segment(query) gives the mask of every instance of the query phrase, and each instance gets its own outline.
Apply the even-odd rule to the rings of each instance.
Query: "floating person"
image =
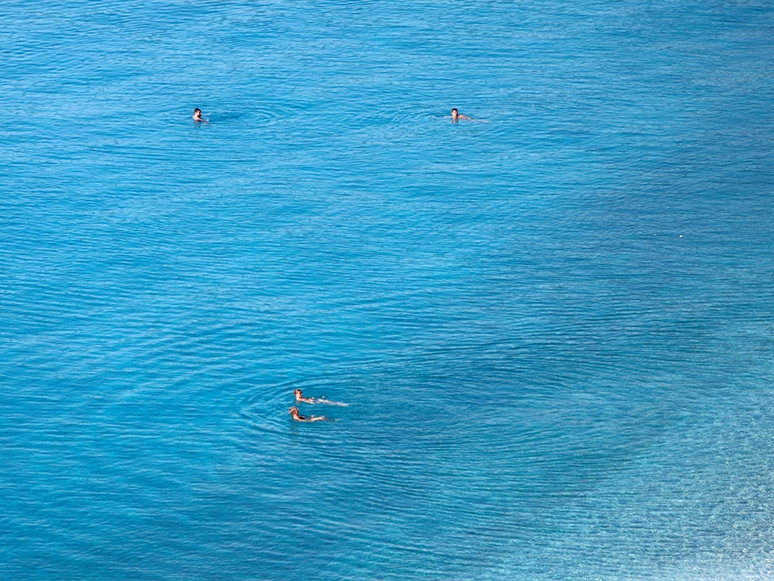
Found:
[[[325,396],[319,397],[304,397],[301,389],[294,389],[294,395],[297,402],[301,403],[316,404],[323,404],[347,407],[349,404],[327,400]]]
[[[202,117],[202,113],[201,109],[197,108],[195,108],[193,116],[193,120],[198,123],[203,122],[209,122],[209,120]]]
[[[459,120],[474,120],[470,117],[465,115],[459,114],[458,109],[456,108],[452,108],[451,113],[452,121],[456,123]]]
[[[307,422],[326,421],[329,419],[324,416],[316,416],[312,415],[308,417],[300,415],[299,410],[297,407],[294,406],[289,409],[289,411],[293,420],[303,422]]]

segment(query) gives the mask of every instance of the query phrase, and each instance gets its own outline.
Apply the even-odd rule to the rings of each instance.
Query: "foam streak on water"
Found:
[[[473,2],[32,2],[7,1],[0,12],[0,560],[3,579],[463,580],[518,579],[767,579],[774,568],[774,392],[774,201],[774,8],[765,1]],[[294,388],[352,405],[303,407],[302,413],[327,414],[338,421],[299,425],[287,416]],[[484,122],[450,123],[451,106]],[[189,118],[199,106],[211,123],[196,126]]]

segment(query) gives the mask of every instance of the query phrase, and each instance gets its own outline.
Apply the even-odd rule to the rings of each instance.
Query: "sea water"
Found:
[[[769,579],[774,573],[774,8],[765,0],[483,1],[29,1],[5,1],[0,16],[0,579],[453,580]],[[300,405],[302,414],[328,415],[330,422],[295,424],[288,414],[296,387],[350,406]],[[450,122],[452,106],[475,121]],[[198,106],[209,123],[190,120]]]

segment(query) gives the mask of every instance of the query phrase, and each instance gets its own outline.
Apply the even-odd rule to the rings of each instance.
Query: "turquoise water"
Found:
[[[769,579],[774,568],[774,7],[770,2],[553,2],[180,2],[6,2],[0,14],[0,152],[0,579],[455,580]],[[337,421],[294,425],[287,413],[294,389],[352,404],[348,407],[302,405],[302,413],[327,414]],[[451,106],[481,121],[450,123]],[[201,107],[210,124],[192,123],[193,107]]]

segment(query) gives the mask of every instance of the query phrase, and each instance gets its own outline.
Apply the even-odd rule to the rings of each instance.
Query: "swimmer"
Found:
[[[289,411],[293,420],[303,422],[308,422],[325,421],[329,419],[324,416],[316,416],[312,415],[308,417],[300,415],[297,407],[294,406],[289,409]]]
[[[295,389],[294,394],[296,401],[300,403],[317,404],[323,404],[341,406],[348,406],[349,404],[331,401],[326,399],[324,396],[318,398],[312,397],[303,397],[303,392],[299,389]]]
[[[197,108],[195,108],[193,116],[193,120],[198,123],[203,122],[208,122],[209,120],[202,118],[202,113],[201,109]]]
[[[459,120],[474,120],[470,117],[465,115],[459,114],[458,109],[456,108],[452,108],[451,113],[452,121],[456,123]]]

